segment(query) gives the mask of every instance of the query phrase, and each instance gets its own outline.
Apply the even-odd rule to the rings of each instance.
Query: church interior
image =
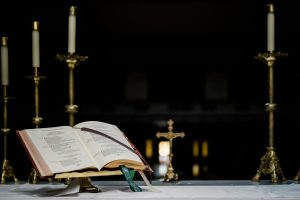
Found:
[[[299,150],[300,121],[299,116],[300,110],[297,104],[300,100],[299,90],[300,82],[299,58],[300,32],[298,20],[299,2],[295,1],[223,0],[143,0],[77,1],[65,0],[43,1],[30,0],[21,2],[11,1],[1,2],[0,23],[0,37],[8,37],[9,63],[9,84],[7,88],[9,99],[7,110],[7,125],[9,129],[7,151],[9,160],[17,177],[21,180],[26,180],[30,172],[31,164],[26,152],[16,134],[16,130],[35,128],[32,119],[34,115],[34,82],[27,76],[33,76],[34,70],[32,63],[32,25],[35,20],[39,21],[40,45],[40,60],[39,75],[46,77],[39,83],[39,112],[43,120],[39,127],[52,127],[70,124],[65,108],[68,103],[68,87],[69,69],[65,62],[56,59],[58,55],[68,55],[68,19],[70,6],[76,6],[76,54],[89,57],[74,68],[74,100],[79,109],[75,116],[75,123],[86,121],[101,121],[117,125],[128,137],[155,170],[154,178],[162,178],[164,168],[160,168],[160,145],[163,139],[156,137],[156,132],[168,132],[168,120],[173,119],[174,132],[184,132],[186,137],[174,139],[172,150],[174,154],[173,165],[181,180],[250,180],[260,165],[260,159],[265,154],[269,139],[268,113],[265,109],[265,104],[269,102],[268,65],[255,57],[260,53],[267,53],[267,22],[268,4],[273,2],[275,9],[275,51],[288,54],[276,60],[274,70],[274,100],[276,107],[274,118],[274,144],[283,173],[288,179],[292,179],[300,169]],[[3,136],[1,132],[0,159],[3,160]],[[3,106],[0,107],[0,125],[3,129]]]

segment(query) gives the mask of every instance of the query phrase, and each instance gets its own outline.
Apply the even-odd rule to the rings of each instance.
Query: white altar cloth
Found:
[[[131,199],[135,200],[139,199],[154,200],[164,200],[168,199],[183,200],[189,199],[190,200],[194,199],[205,200],[300,200],[300,184],[295,183],[283,184],[241,184],[241,182],[229,181],[223,183],[225,184],[220,184],[220,182],[210,182],[202,181],[197,183],[175,184],[154,184],[152,189],[149,187],[141,184],[140,187],[144,190],[141,192],[132,192],[126,184],[101,184],[94,183],[103,191],[98,193],[78,193],[70,195],[56,197],[49,195],[45,195],[45,191],[47,191],[66,188],[66,186],[62,184],[0,184],[0,200],[5,200],[12,199],[16,200],[41,199],[43,198],[47,199],[57,199],[61,200],[70,199],[78,200],[95,199],[104,199],[119,200],[124,199],[128,200]]]

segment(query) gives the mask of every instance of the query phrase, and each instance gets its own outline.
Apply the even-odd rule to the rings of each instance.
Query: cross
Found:
[[[167,172],[164,178],[164,181],[167,182],[174,181],[178,181],[178,176],[175,172],[174,174],[174,169],[172,165],[172,159],[174,155],[173,156],[172,150],[172,146],[173,146],[172,142],[175,138],[179,137],[183,138],[185,135],[185,133],[183,132],[174,133],[173,130],[173,124],[174,124],[173,120],[170,119],[167,123],[168,123],[168,132],[166,133],[157,132],[156,137],[158,138],[162,137],[168,139],[169,141],[170,146],[169,157],[169,163]]]

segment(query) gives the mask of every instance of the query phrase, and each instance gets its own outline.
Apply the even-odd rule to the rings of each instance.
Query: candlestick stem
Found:
[[[7,158],[7,146],[8,148],[7,141],[7,134],[11,131],[9,130],[11,129],[7,128],[7,124],[8,116],[7,118],[8,113],[8,109],[7,106],[9,97],[7,95],[7,85],[3,85],[3,123],[3,127],[1,130],[1,131],[4,135],[3,145],[4,159],[2,167],[1,184],[3,184],[6,182],[6,178],[11,178],[17,183],[19,182],[14,173],[13,170],[12,166],[9,164],[9,160]]]
[[[270,51],[266,53],[259,53],[255,58],[262,61],[267,64],[268,68],[268,94],[269,102],[265,104],[265,109],[268,113],[268,117],[269,139],[269,145],[267,148],[267,152],[261,159],[261,163],[255,175],[252,179],[254,181],[259,181],[260,175],[271,175],[271,182],[276,183],[286,180],[282,172],[280,165],[279,159],[275,153],[274,142],[274,113],[276,108],[276,104],[274,102],[274,82],[273,69],[275,64],[276,58],[288,55],[283,53]]]
[[[36,128],[39,128],[39,126],[42,122],[43,120],[41,116],[40,118],[39,107],[40,107],[39,104],[40,103],[39,96],[39,85],[41,80],[46,78],[38,75],[38,67],[34,67],[34,74],[33,78],[34,84],[34,101],[35,109],[34,107],[35,112],[35,116],[32,119],[32,121]]]
[[[34,117],[32,118],[32,122],[35,126],[35,128],[39,128],[43,120],[41,116],[40,118],[39,107],[39,85],[41,80],[47,78],[43,76],[39,76],[39,75],[38,71],[39,67],[32,67],[34,68],[34,72],[33,76],[29,76],[25,78],[27,78],[32,79],[34,83]],[[35,184],[38,182],[38,175],[35,169],[35,168],[32,167],[31,172],[27,181],[30,183]]]
[[[74,78],[74,73],[75,67],[79,65],[80,63],[88,58],[87,56],[81,56],[73,54],[69,54],[67,55],[57,55],[56,57],[59,61],[63,61],[67,63],[67,65],[69,68],[69,92],[68,90],[69,96],[69,105],[66,105],[66,112],[69,113],[69,124],[70,126],[74,126],[75,122],[75,116],[74,116],[78,111],[78,106],[75,104],[74,103],[75,94],[74,93],[75,89]]]

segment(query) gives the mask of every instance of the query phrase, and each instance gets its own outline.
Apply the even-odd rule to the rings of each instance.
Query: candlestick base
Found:
[[[273,147],[267,147],[267,152],[261,159],[260,158],[261,162],[260,166],[255,175],[252,179],[252,181],[259,181],[261,175],[270,175],[272,184],[273,183],[276,183],[288,180],[284,177],[284,176],[281,169],[279,161],[279,159],[276,154]]]
[[[31,172],[27,181],[28,183],[35,184],[39,182],[39,177],[37,172],[33,167],[31,171]],[[52,183],[53,181],[53,179],[52,178],[48,178],[49,183]]]
[[[1,184],[4,184],[6,182],[6,178],[11,178],[13,179],[15,183],[19,183],[19,181],[16,177],[13,171],[13,169],[11,165],[10,165],[8,160],[5,159],[3,162],[2,169]]]
[[[31,172],[27,181],[29,183],[36,184],[38,181],[38,175],[35,169],[33,167],[31,171]]]
[[[300,175],[300,169],[299,169],[296,175],[293,179],[295,181],[299,181]]]

